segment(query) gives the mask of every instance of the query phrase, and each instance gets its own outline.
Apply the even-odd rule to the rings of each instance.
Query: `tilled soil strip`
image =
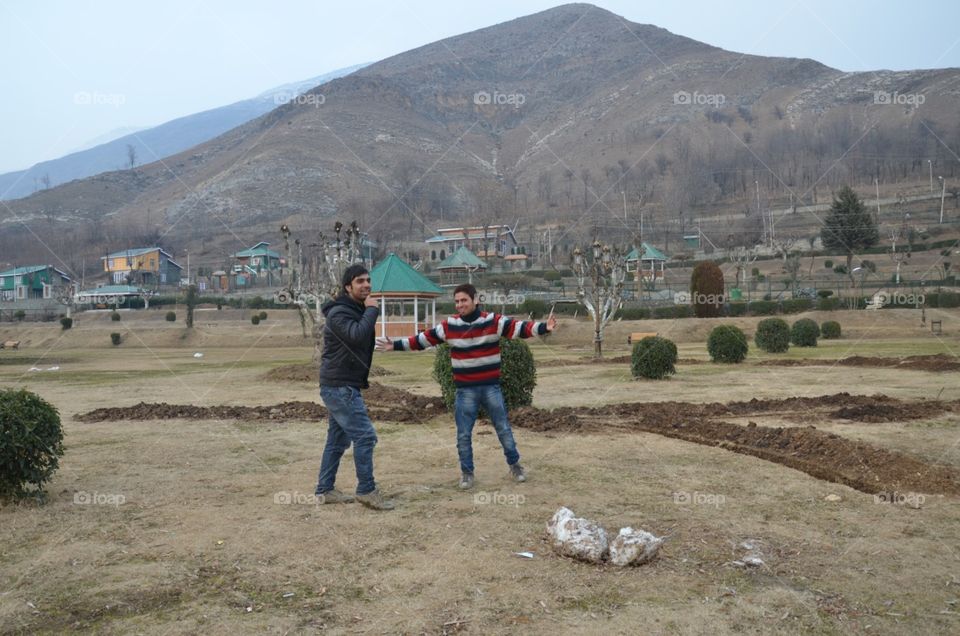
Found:
[[[960,408],[957,402],[926,401],[911,403],[884,396],[856,396],[840,393],[816,398],[756,399],[744,402],[697,404],[675,402],[614,404],[601,407],[566,407],[548,411],[528,406],[511,412],[513,426],[540,431],[574,430],[587,432],[640,431],[725,449],[791,467],[821,479],[847,485],[860,491],[876,494],[913,492],[960,494],[960,472],[949,467],[930,464],[926,461],[808,427],[765,427],[750,423],[745,426],[717,418],[801,413],[810,418],[825,417],[853,419],[867,422],[908,420],[934,416]],[[326,417],[326,410],[316,402],[287,402],[270,406],[199,406],[143,403],[131,407],[103,408],[76,416],[79,421],[181,419],[213,419],[257,421],[320,420]],[[374,419],[401,422],[421,422],[443,411],[442,399],[417,396],[401,389],[374,384],[364,395]]]

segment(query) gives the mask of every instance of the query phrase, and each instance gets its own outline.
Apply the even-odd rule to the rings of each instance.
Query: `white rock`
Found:
[[[554,550],[563,555],[594,563],[601,563],[608,552],[608,541],[606,531],[596,523],[575,516],[573,512],[565,507],[561,507],[555,513],[548,523],[547,528]]]
[[[639,565],[650,561],[657,553],[664,540],[663,539],[643,530],[635,530],[629,526],[620,529],[618,535],[609,544],[609,557],[611,563],[618,566]]]

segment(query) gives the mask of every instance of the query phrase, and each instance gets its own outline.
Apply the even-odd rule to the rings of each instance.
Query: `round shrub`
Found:
[[[755,343],[762,350],[768,353],[781,353],[788,350],[790,342],[790,327],[787,322],[779,318],[767,318],[758,323],[755,335]]]
[[[112,321],[120,321],[121,319],[121,315],[116,311],[112,311],[110,317]]]
[[[258,314],[260,321],[263,321],[267,319],[268,315],[266,311],[262,311]]]
[[[173,311],[168,311],[165,316],[166,321],[171,322],[175,322],[176,320],[176,313]]]
[[[63,330],[67,330],[72,328],[73,324],[73,319],[70,317],[63,317],[59,320]]]
[[[5,500],[20,498],[32,494],[24,486],[31,485],[35,487],[35,494],[43,495],[43,484],[51,478],[58,465],[58,458],[63,455],[63,436],[59,414],[56,408],[35,394],[26,390],[0,389],[0,499]]]
[[[823,339],[839,339],[841,336],[841,326],[839,322],[835,321],[826,321],[821,324],[821,334]]]
[[[26,312],[24,310],[20,309],[20,310],[15,311],[14,316],[18,322],[22,322],[26,316]]]
[[[501,374],[500,383],[507,409],[510,410],[531,404],[536,383],[536,369],[532,353],[528,345],[523,341],[502,339],[500,343],[501,353]],[[444,343],[437,347],[433,369],[433,377],[440,385],[444,402],[451,412],[454,408],[456,387],[454,387],[452,365],[449,346]]]
[[[695,317],[716,317],[721,315],[724,302],[723,296],[724,292],[724,283],[723,274],[719,266],[711,261],[704,261],[699,263],[694,267],[691,277],[690,295]]]
[[[748,344],[747,339],[743,331],[732,325],[721,325],[716,327],[710,332],[707,345],[708,352],[713,362],[728,363],[739,363],[746,357],[748,350]]]
[[[251,316],[251,322],[254,326],[259,324],[261,320],[259,314],[254,314],[256,315]]]
[[[824,299],[829,297],[833,295],[833,290],[821,289],[817,291],[817,296]]]
[[[631,364],[632,377],[642,377],[650,379],[662,379],[675,373],[675,366],[678,356],[676,345],[668,339],[655,336],[644,338],[633,345]]]
[[[121,334],[117,332],[112,332],[110,335],[111,341],[114,346],[119,345],[121,342]]]
[[[820,329],[817,323],[811,319],[806,318],[795,321],[791,329],[791,341],[795,346],[806,347],[813,347],[817,346],[817,340],[820,335]]]
[[[827,269],[831,269],[835,266],[834,265],[833,261],[828,259],[824,261],[824,268]]]

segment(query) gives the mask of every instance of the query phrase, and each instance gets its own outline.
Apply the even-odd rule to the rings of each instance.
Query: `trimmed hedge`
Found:
[[[63,330],[68,330],[72,328],[73,324],[73,319],[69,317],[63,317],[59,320]]]
[[[121,344],[122,338],[121,334],[117,332],[112,332],[110,335],[111,341],[114,346]]]
[[[755,316],[760,315],[775,315],[779,309],[777,301],[764,300],[762,301],[753,301],[748,304],[748,309],[750,314]]]
[[[43,496],[43,484],[50,479],[58,467],[59,457],[63,455],[63,434],[59,414],[56,408],[35,394],[26,390],[0,389],[0,500],[11,500],[33,495]],[[26,489],[27,484],[35,487],[32,492]]]
[[[825,321],[820,326],[822,338],[825,339],[839,339],[841,336],[841,326],[839,322],[835,321]]]
[[[799,313],[813,309],[813,302],[811,299],[803,298],[797,298],[795,299],[791,299],[783,300],[781,304],[782,306],[782,311],[784,314]]]
[[[744,332],[734,325],[719,325],[712,330],[708,338],[707,349],[710,356],[714,362],[727,363],[739,363],[745,358],[748,352],[748,343]]]
[[[251,318],[251,322],[254,326],[259,324],[261,320],[259,314],[254,314]]]
[[[831,311],[840,309],[842,304],[842,299],[835,297],[818,298],[817,309],[823,311]]]
[[[732,317],[742,316],[746,315],[748,307],[747,302],[732,302],[727,305],[726,310],[726,315]]]
[[[759,348],[768,353],[781,353],[789,350],[790,340],[790,327],[787,322],[780,318],[767,318],[758,323],[755,335],[755,343]]]
[[[805,318],[795,322],[791,328],[790,336],[792,344],[801,347],[813,347],[817,346],[817,340],[820,335],[820,327],[814,320]]]
[[[656,336],[651,336],[643,339],[633,345],[631,360],[631,371],[634,378],[641,377],[652,379],[661,379],[676,373],[675,366],[678,356],[676,345],[668,339]]]
[[[686,318],[693,317],[693,308],[689,305],[671,305],[673,306],[657,307],[653,309],[653,318],[658,319],[665,319]]]
[[[165,316],[165,320],[169,322],[175,322],[176,320],[176,313],[173,311],[168,311]]]
[[[500,339],[501,355],[501,372],[500,385],[508,411],[523,406],[531,405],[536,382],[536,369],[532,353],[528,345],[522,340]],[[450,411],[454,410],[456,388],[454,384],[449,344],[444,343],[437,347],[433,367],[433,377],[440,385],[444,402]]]
[[[119,321],[121,320],[121,316],[117,311],[113,311],[110,315],[111,320],[114,321]]]

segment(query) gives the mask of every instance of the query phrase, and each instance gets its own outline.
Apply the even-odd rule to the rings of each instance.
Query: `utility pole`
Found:
[[[876,192],[877,214],[875,222],[879,225],[880,219],[880,202],[879,187],[879,183],[877,178],[875,178]]]
[[[933,183],[932,164],[932,160],[928,160],[929,172],[930,178],[929,176],[930,182],[930,192],[933,193]]]

